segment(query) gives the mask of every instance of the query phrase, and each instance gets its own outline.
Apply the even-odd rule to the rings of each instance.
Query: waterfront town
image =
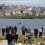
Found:
[[[36,7],[25,5],[10,5],[0,4],[0,16],[17,16],[15,15],[20,16],[24,15],[22,16],[30,15],[28,16],[32,15],[36,16],[45,15],[45,8],[43,7]]]
[[[19,31],[19,33],[18,33],[18,29],[22,23],[23,21],[22,22],[21,21],[18,23],[18,28],[15,26],[14,28],[13,26],[10,26],[10,24],[12,25],[13,24],[15,25],[17,22],[14,20],[15,22],[9,20],[7,20],[7,24],[5,20],[3,21],[3,20],[0,20],[0,22],[2,22],[0,23],[0,26],[3,26],[3,25],[8,25],[8,23],[9,23],[9,26],[6,27],[5,26],[0,29],[0,45],[45,45],[45,32],[43,36],[43,33],[45,29],[44,30],[42,26],[44,26],[45,27],[45,23],[44,20],[42,21],[42,20],[33,20],[33,21],[29,20],[30,22],[28,22],[28,19],[27,22],[29,26],[29,23],[31,24],[34,24],[34,25],[32,25],[33,26],[32,28],[35,26],[35,24],[37,25],[38,24],[39,24],[38,27],[39,27],[39,25],[41,25],[40,27],[42,27],[38,29],[36,27],[33,29],[34,31],[32,31],[32,29],[30,29],[30,27],[26,28],[24,23],[23,23],[24,26],[21,27],[21,32],[23,32],[21,33],[22,35],[19,35],[20,31]],[[41,15],[41,16],[45,16],[45,8],[44,7],[33,7],[33,6],[28,6],[28,5],[5,5],[5,4],[0,4],[0,16],[4,17],[3,16],[9,16],[10,17],[10,16],[40,16]],[[42,22],[43,24],[41,25]],[[32,23],[32,22],[34,22],[34,23]],[[25,21],[26,24],[26,21]],[[36,21],[38,21],[36,22]],[[1,23],[3,23],[1,24]],[[34,23],[36,23],[34,24]],[[27,26],[27,24],[26,25]],[[8,22],[9,21],[9,22]],[[12,22],[12,23],[11,22]],[[15,23],[16,22],[16,23]],[[31,22],[31,23],[30,23]],[[38,23],[37,23],[38,22]],[[40,23],[39,23],[40,22]],[[5,23],[5,24],[4,24]],[[31,25],[30,26],[31,26]]]

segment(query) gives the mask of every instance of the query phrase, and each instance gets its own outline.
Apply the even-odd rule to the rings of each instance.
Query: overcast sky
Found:
[[[45,7],[45,0],[0,0],[0,4],[4,4],[2,3],[7,4],[13,5],[12,4],[14,5],[17,4],[18,5],[22,4],[34,6],[41,6]]]

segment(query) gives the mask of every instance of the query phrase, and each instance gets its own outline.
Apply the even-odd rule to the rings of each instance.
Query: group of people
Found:
[[[39,38],[41,38],[43,33],[43,27],[42,27],[39,29],[35,28],[34,31],[34,35],[36,39],[39,35]]]
[[[25,36],[26,37],[28,37],[29,43],[32,44],[32,40],[34,36],[36,39],[39,35],[39,38],[42,38],[44,28],[43,30],[43,27],[39,28],[41,29],[35,28],[33,33],[32,31],[31,33],[31,29],[29,28],[27,28],[23,26],[22,29],[22,35],[24,36],[24,40],[22,41],[26,42]]]
[[[16,27],[8,26],[10,27],[6,26],[8,27],[3,27],[2,30],[2,35],[4,36],[6,32],[6,38],[8,42],[8,45],[15,45],[15,41],[17,43],[18,38],[17,27],[15,26]]]
[[[29,28],[25,28],[23,25],[22,30],[22,35],[24,35],[28,33],[29,35],[29,33],[33,33],[33,34],[35,37],[36,39],[39,35],[39,38],[41,38],[43,33],[43,29],[44,31],[43,27],[39,28],[40,29],[36,28],[35,28],[33,32],[30,31],[33,31]]]
[[[17,30],[17,27],[16,26],[12,27],[14,26],[5,26],[7,27],[2,27],[2,35],[4,36],[6,34],[11,33],[9,32],[14,33],[15,32],[16,34]]]
[[[12,27],[13,26],[6,26],[8,27],[3,27],[2,30],[2,35],[4,36],[5,31],[6,33],[6,38],[8,41],[8,45],[15,45],[15,41],[17,43],[18,38],[17,27],[16,26]],[[21,30],[22,30],[23,41],[25,44],[26,40],[27,36],[28,37],[29,43],[32,44],[32,43],[33,33],[34,35],[36,39],[38,35],[39,33],[39,38],[42,37],[43,31],[43,27],[39,29],[35,28],[34,31],[34,33],[31,32],[31,29],[29,28],[24,27],[26,26],[22,26]]]
[[[16,42],[17,44],[18,37],[18,33],[14,33],[16,34],[10,32],[10,33],[6,35],[6,39],[8,40],[8,45],[15,45]]]
[[[22,28],[22,35],[24,39],[23,38],[23,42],[26,43],[27,38],[28,39],[30,44],[32,44],[33,33],[32,33],[30,28],[26,28],[24,25]]]

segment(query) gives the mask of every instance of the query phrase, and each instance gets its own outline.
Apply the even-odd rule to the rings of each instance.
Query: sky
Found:
[[[20,4],[25,5],[37,6],[45,7],[45,0],[0,0],[0,4],[4,4],[2,3],[11,5],[13,4],[14,6],[15,4],[20,5]]]

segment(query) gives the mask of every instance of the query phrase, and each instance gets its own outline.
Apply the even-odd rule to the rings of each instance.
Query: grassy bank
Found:
[[[41,42],[39,43],[44,42],[45,42],[45,39],[43,38],[33,38],[33,42]],[[19,42],[22,43],[23,39],[22,40],[22,36],[19,36],[18,40],[18,44]],[[0,40],[6,40],[6,36],[0,36]],[[27,40],[27,43],[29,43],[29,40]]]
[[[0,16],[0,19],[44,19],[45,17],[45,16]]]

